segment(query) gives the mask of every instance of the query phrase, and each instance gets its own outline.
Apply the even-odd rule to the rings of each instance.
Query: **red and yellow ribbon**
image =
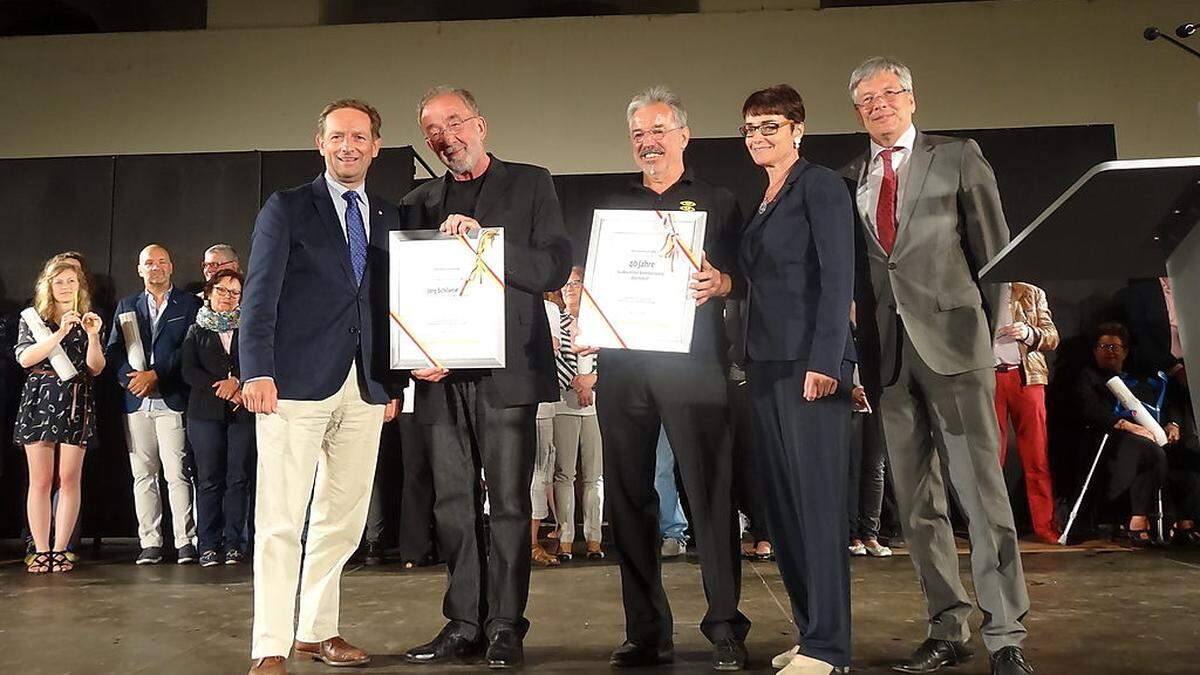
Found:
[[[580,285],[584,297],[588,299],[608,328],[616,339],[619,345],[623,348],[627,349],[629,348],[612,323],[605,314],[589,291],[586,286]]]
[[[461,286],[459,296],[464,295],[469,284],[473,281],[481,283],[487,274],[503,289],[505,284],[486,262],[483,257],[487,249],[499,234],[499,230],[488,230],[481,233],[478,247],[473,247],[465,236],[460,234],[456,237],[475,254],[475,261],[474,265]]]
[[[674,250],[677,248],[683,253],[693,267],[697,272],[701,271],[701,264],[689,248],[680,238],[674,226],[669,213],[665,214],[659,211],[656,211],[667,231],[663,247],[660,251],[660,255],[671,260],[673,270]]]
[[[434,368],[442,369],[443,367],[439,361],[432,356],[432,355],[421,342],[417,340],[415,336],[394,311],[389,310],[389,314],[392,319],[397,325],[417,347]]]

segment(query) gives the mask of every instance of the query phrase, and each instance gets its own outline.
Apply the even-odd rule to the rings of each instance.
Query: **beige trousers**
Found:
[[[352,366],[340,391],[321,401],[279,400],[276,414],[256,416],[258,455],[255,520],[253,658],[289,655],[294,638],[306,642],[319,642],[338,635],[340,573],[360,542],[368,510],[385,406],[366,403],[359,391],[356,367]],[[312,496],[306,544],[300,542]],[[297,585],[299,589],[299,619],[295,622]]]

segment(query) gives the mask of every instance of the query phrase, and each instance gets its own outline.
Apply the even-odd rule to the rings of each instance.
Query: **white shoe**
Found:
[[[857,543],[849,544],[849,551],[850,555],[855,556],[863,556],[867,555],[867,550],[865,546],[861,541],[857,541]]]
[[[668,558],[677,557],[687,552],[687,546],[684,541],[669,537],[663,539],[661,550],[661,557]]]
[[[892,550],[888,547],[881,544],[875,539],[871,539],[864,543],[864,549],[866,553],[873,557],[881,558],[890,557],[893,555]]]
[[[792,648],[773,657],[771,661],[771,665],[773,668],[780,669],[787,667],[795,656],[799,653],[799,646],[793,646]]]
[[[834,672],[834,668],[831,664],[800,654],[796,654],[791,660],[786,667],[779,671],[779,675],[830,675]]]

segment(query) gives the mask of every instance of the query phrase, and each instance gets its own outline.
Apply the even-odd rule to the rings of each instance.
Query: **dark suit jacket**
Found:
[[[746,350],[750,361],[806,361],[806,369],[841,379],[844,361],[856,359],[850,328],[850,308],[854,284],[854,212],[844,181],[832,171],[801,158],[791,169],[775,200],[751,219],[742,234],[739,259],[747,284]]]
[[[530,165],[504,162],[492,156],[476,206],[474,217],[484,227],[505,227],[505,262],[506,368],[488,371],[487,386],[495,406],[508,407],[557,400],[559,396],[553,351],[541,294],[561,288],[568,278],[571,265],[571,245],[563,225],[562,214],[550,174],[546,169]],[[416,188],[401,201],[405,211],[403,229],[437,229],[448,215],[445,208],[446,184],[453,179],[448,173]],[[459,371],[440,383],[417,382],[414,409],[419,422],[445,421],[449,412],[446,402],[446,384],[462,378],[479,377],[479,371]]]
[[[1160,281],[1156,278],[1131,280],[1121,294],[1121,303],[1127,326],[1133,339],[1132,352],[1135,368],[1140,372],[1169,372],[1181,361],[1171,354],[1171,340],[1169,316]]]
[[[231,375],[240,381],[241,375],[238,360],[238,331],[234,330],[230,353],[226,351],[218,333],[193,324],[187,334],[182,347],[182,374],[190,389],[187,413],[189,419],[224,421],[228,419],[240,421],[253,421],[253,416],[243,406],[233,412],[231,403],[216,396],[213,387],[214,383]],[[227,414],[232,412],[232,418]]]
[[[378,405],[399,396],[403,382],[388,369],[387,328],[387,231],[400,228],[398,208],[368,190],[369,213],[363,213],[368,229],[367,265],[360,286],[354,281],[347,242],[323,173],[311,183],[273,193],[259,213],[254,228],[242,307],[239,344],[242,381],[273,376],[281,400],[322,400],[339,391],[353,362],[359,364],[359,386],[365,400]]]
[[[168,292],[167,303],[157,324],[152,328],[146,291],[120,299],[114,313],[106,349],[106,359],[109,366],[116,368],[117,381],[122,388],[125,413],[136,412],[144,400],[134,395],[125,388],[129,381],[127,375],[133,370],[129,364],[126,344],[117,317],[129,311],[135,311],[149,368],[156,372],[158,379],[157,393],[171,410],[184,413],[187,405],[188,388],[181,375],[181,346],[189,328],[194,322],[201,303],[199,299],[179,288],[173,288]]]
[[[895,246],[888,257],[866,219],[861,219],[860,252],[868,261],[858,282],[872,289],[876,306],[875,323],[880,336],[882,383],[892,383],[899,364],[899,321],[923,361],[938,374],[953,375],[994,365],[993,334],[1000,296],[1000,284],[979,284],[978,273],[1009,241],[1009,234],[993,172],[974,140],[928,135],[918,130],[909,162],[903,201],[897,208],[898,223]],[[864,153],[841,172],[857,186],[863,181],[870,157]]]

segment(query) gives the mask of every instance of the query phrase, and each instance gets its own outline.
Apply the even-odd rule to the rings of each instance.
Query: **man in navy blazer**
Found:
[[[400,227],[398,209],[365,189],[367,169],[381,147],[379,114],[369,103],[344,98],[327,105],[319,118],[316,145],[325,159],[326,171],[311,183],[274,193],[256,218],[243,302],[239,340],[244,402],[256,418],[258,458],[255,523],[253,675],[285,673],[289,651],[336,666],[363,665],[371,658],[338,635],[340,572],[360,540],[366,520],[382,424],[395,415],[399,390],[386,385],[386,232]],[[300,586],[299,626],[293,622],[298,582]],[[300,542],[311,497],[307,544]]]
[[[181,346],[201,304],[200,299],[172,286],[173,263],[168,249],[158,244],[149,244],[139,254],[138,272],[144,281],[144,291],[119,300],[106,349],[108,363],[117,365],[117,381],[124,387],[123,398],[141,552],[135,563],[140,565],[161,563],[163,542],[161,530],[162,509],[158,477],[161,468],[167,481],[178,564],[185,564],[195,561],[195,529],[192,511],[192,486],[185,472],[184,412],[187,406],[188,388],[181,375]],[[139,352],[133,356],[145,369],[135,369],[130,362],[130,349],[121,326],[121,316],[133,314],[140,338]]]

